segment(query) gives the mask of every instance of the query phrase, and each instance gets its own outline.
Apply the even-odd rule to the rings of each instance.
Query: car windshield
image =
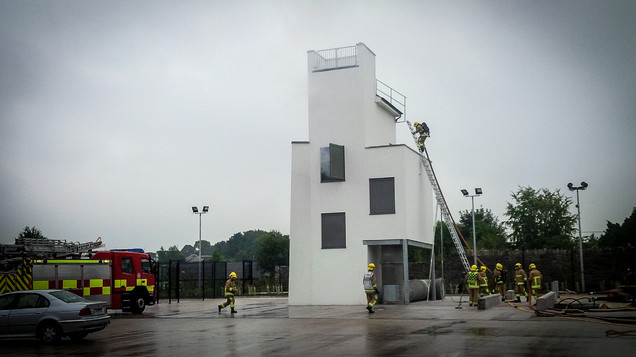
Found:
[[[55,291],[50,293],[53,296],[67,303],[82,302],[87,302],[89,301],[77,295],[67,291]]]

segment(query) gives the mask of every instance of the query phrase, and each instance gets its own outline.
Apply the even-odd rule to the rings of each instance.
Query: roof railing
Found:
[[[357,46],[352,46],[328,49],[315,51],[318,56],[318,60],[314,67],[314,71],[321,71],[341,68],[345,68],[358,66],[357,53]]]
[[[404,122],[406,119],[406,96],[395,90],[389,86],[378,79],[376,79],[376,95],[384,99],[385,100],[402,113],[401,120],[398,122]]]

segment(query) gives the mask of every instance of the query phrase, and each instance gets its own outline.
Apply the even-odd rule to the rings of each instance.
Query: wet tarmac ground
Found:
[[[165,301],[147,308],[143,315],[133,315],[115,310],[111,312],[111,324],[105,330],[91,334],[83,341],[75,342],[65,339],[59,345],[45,345],[33,339],[0,340],[0,355],[16,356],[379,356],[636,356],[636,325],[620,322],[624,318],[636,319],[636,311],[613,312],[565,316],[539,317],[524,303],[501,304],[488,310],[479,310],[464,303],[458,308],[459,296],[448,296],[442,301],[413,303],[408,305],[378,305],[376,314],[368,314],[364,306],[289,306],[286,298],[259,298],[237,297],[237,315],[230,314],[228,307],[219,314],[217,309],[220,299],[174,301],[170,304]]]

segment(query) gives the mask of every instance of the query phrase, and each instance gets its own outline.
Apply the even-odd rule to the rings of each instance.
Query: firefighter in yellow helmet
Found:
[[[469,306],[478,306],[479,292],[478,274],[476,265],[472,265],[471,270],[467,273],[466,278],[468,286],[469,294]]]
[[[236,282],[237,274],[234,272],[230,272],[229,278],[226,282],[225,287],[225,296],[227,300],[222,304],[218,306],[218,312],[220,313],[222,309],[229,305],[231,308],[231,313],[233,314],[238,312],[234,309],[235,305],[235,299],[234,295],[236,291],[237,293]]]
[[[480,271],[478,274],[479,290],[479,297],[484,296],[489,294],[488,284],[487,273],[486,275],[487,267],[485,266],[481,266]]]
[[[532,303],[532,299],[533,295],[536,301],[540,293],[542,276],[541,272],[537,269],[535,264],[531,263],[529,266],[530,270],[528,278],[530,287],[530,296],[528,300],[528,304],[531,305]]]
[[[363,285],[365,290],[367,301],[367,309],[369,313],[374,313],[373,307],[377,302],[378,296],[378,292],[376,283],[376,279],[374,271],[375,267],[375,263],[370,263],[368,266],[368,270],[365,274],[363,278]]]
[[[503,270],[503,268],[502,264],[498,263],[496,265],[496,269],[493,274],[493,279],[495,283],[495,287],[494,291],[499,293],[501,295],[502,301],[505,301],[505,289],[506,271]]]
[[[424,151],[424,143],[426,139],[430,136],[430,130],[426,124],[427,123],[421,122],[423,123],[414,122],[415,132],[419,135],[418,138],[418,143],[419,151],[422,152]]]
[[[515,295],[518,302],[520,302],[520,296],[523,294],[528,301],[528,295],[525,288],[527,280],[527,276],[525,272],[522,268],[521,263],[516,263],[515,268]]]

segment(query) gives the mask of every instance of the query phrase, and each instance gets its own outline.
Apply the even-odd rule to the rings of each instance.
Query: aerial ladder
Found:
[[[82,254],[89,253],[93,250],[104,246],[100,237],[93,242],[79,243],[81,242],[69,242],[62,240],[43,238],[28,238],[23,237],[16,238],[14,244],[0,245],[0,270],[4,270],[12,267],[23,260],[23,258],[35,259],[42,258],[55,258],[64,259],[73,257],[76,258],[81,256]]]
[[[421,147],[420,158],[428,177],[434,192],[437,203],[441,210],[441,216],[449,231],[464,268],[466,271],[470,271],[470,265],[461,242],[456,225],[448,207],[431,164],[426,148],[422,145]],[[414,129],[410,121],[406,121],[410,131],[415,141],[416,147],[419,148],[418,139],[418,134]]]

